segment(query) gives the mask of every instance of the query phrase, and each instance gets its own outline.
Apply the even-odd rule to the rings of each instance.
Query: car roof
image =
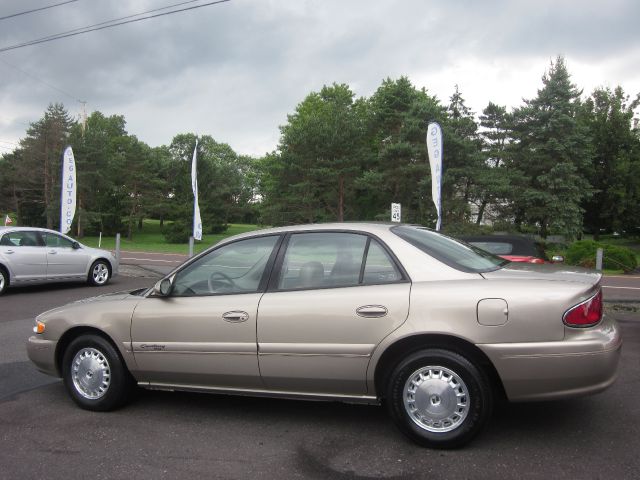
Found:
[[[16,230],[29,231],[43,231],[55,233],[60,233],[53,230],[45,228],[38,227],[16,226],[0,226],[0,232],[12,231]]]
[[[275,234],[293,232],[324,231],[328,230],[335,231],[357,231],[371,233],[387,232],[391,228],[402,224],[398,223],[376,222],[334,222],[332,223],[319,223],[295,225],[267,228],[243,233],[224,239],[223,243],[246,237],[261,235]]]
[[[54,233],[60,235],[67,236],[57,231],[50,229],[38,227],[16,226],[0,226],[0,235],[10,232],[15,231],[34,231],[50,233]]]

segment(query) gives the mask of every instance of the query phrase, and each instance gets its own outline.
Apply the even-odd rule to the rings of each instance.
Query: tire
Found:
[[[63,380],[68,393],[77,405],[84,409],[94,411],[108,411],[116,409],[128,402],[135,387],[135,381],[125,366],[118,353],[109,341],[97,335],[82,335],[73,340],[66,349],[63,358]]]
[[[95,286],[102,286],[107,284],[111,277],[111,268],[108,262],[104,260],[96,260],[91,266],[88,277],[88,284]]]
[[[458,448],[468,443],[482,430],[491,414],[493,399],[492,389],[486,375],[465,357],[452,351],[441,349],[429,349],[413,353],[399,363],[390,376],[385,399],[389,413],[399,429],[412,440],[420,445],[432,448]]]
[[[0,295],[1,295],[5,292],[9,285],[9,276],[5,268],[1,266],[0,267]]]

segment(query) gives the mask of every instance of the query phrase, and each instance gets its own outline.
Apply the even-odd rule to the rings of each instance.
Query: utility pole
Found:
[[[87,102],[79,100],[79,102],[82,106],[81,118],[82,122],[82,132],[84,136],[84,134],[86,129],[87,119],[86,106]]]

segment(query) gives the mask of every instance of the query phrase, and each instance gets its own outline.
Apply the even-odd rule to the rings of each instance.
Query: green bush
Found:
[[[565,254],[565,262],[570,265],[576,265],[591,268],[595,268],[596,252],[598,248],[603,248],[604,252],[603,259],[603,269],[621,270],[628,272],[635,270],[637,266],[637,261],[633,250],[625,247],[611,245],[591,240],[583,240],[572,243]]]
[[[189,238],[192,233],[192,228],[191,224],[184,221],[178,220],[166,226],[163,233],[165,238],[168,243],[183,244],[189,242]]]
[[[224,223],[216,223],[210,228],[209,228],[207,233],[216,234],[220,234],[225,232],[228,228],[228,224]]]

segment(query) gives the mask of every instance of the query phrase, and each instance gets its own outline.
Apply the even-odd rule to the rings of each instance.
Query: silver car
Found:
[[[152,288],[80,301],[37,316],[34,335],[28,340],[29,357],[41,371],[63,378],[70,397],[82,408],[99,411],[111,410],[125,404],[135,384],[148,389],[173,390],[384,404],[400,430],[421,445],[443,448],[458,447],[469,441],[485,426],[497,397],[517,401],[560,399],[603,391],[615,380],[622,341],[616,322],[603,316],[600,273],[563,266],[516,264],[421,227],[402,225],[339,223],[269,229],[228,238],[176,269]]]
[[[105,285],[118,270],[118,265],[114,256],[108,251],[85,246],[69,237],[49,229],[25,227],[0,227],[0,295],[9,287],[50,282],[85,281],[96,286]]]

